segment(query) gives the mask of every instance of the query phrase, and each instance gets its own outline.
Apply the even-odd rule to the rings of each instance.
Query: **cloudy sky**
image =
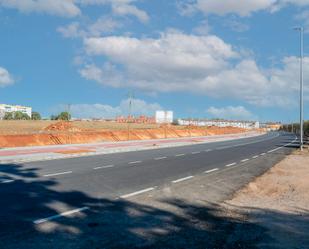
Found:
[[[309,51],[308,35],[309,31],[309,0],[117,0],[0,0],[0,103],[29,105],[46,116],[64,109],[70,104],[74,117],[111,117],[128,113],[128,92],[134,93],[133,113],[152,115],[158,108],[174,110],[176,117],[196,117],[270,120],[287,122],[298,119],[299,59],[299,34],[292,29],[300,24],[306,28],[305,41],[305,115],[309,120]]]

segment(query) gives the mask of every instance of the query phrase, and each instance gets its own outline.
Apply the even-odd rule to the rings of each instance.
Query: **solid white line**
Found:
[[[250,160],[248,159],[245,159],[241,160],[241,162],[245,162]]]
[[[65,172],[55,173],[43,175],[45,177],[56,176],[61,175],[68,174],[72,173],[72,171],[69,171]]]
[[[228,167],[236,165],[236,162],[233,163],[229,164],[228,164],[224,167]]]
[[[181,182],[192,178],[195,176],[189,176],[187,177],[181,178],[173,181],[171,182],[176,183]]]
[[[266,153],[262,153],[259,155],[263,156],[267,154]]]
[[[259,156],[260,155],[256,155],[251,158],[255,159],[259,157]]]
[[[14,180],[5,180],[1,181],[1,183],[10,183],[16,181]]]
[[[160,160],[168,158],[164,156],[165,157],[160,157],[153,159],[156,160]]]
[[[213,168],[215,169],[208,170],[203,173],[209,173],[219,170],[218,168]]]
[[[152,188],[149,188],[138,191],[124,195],[120,196],[122,198],[127,198],[140,194],[151,191],[155,189],[155,187],[150,187]]]
[[[179,155],[175,155],[175,157],[178,157],[186,155],[184,154],[177,154]]]
[[[195,151],[197,152],[192,152],[192,154],[198,154],[202,152],[199,151]]]
[[[107,165],[105,166],[95,167],[94,170],[102,169],[111,168],[115,166],[113,165]]]
[[[137,164],[143,162],[141,161],[134,161],[132,162],[127,163],[129,164]]]
[[[57,215],[51,216],[46,218],[40,219],[33,221],[34,224],[39,224],[49,221],[56,219],[61,217],[68,216],[75,213],[81,212],[85,210],[89,209],[89,207],[83,207],[81,208],[80,208],[64,212]]]

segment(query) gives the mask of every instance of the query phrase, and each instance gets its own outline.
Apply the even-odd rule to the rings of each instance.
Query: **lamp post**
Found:
[[[303,27],[297,27],[293,29],[300,32],[300,149],[303,150],[303,35],[304,31]]]

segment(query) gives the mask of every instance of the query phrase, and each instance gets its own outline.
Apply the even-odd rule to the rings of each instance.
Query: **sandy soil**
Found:
[[[247,213],[243,218],[248,222],[256,223],[267,230],[268,237],[273,241],[270,248],[309,248],[309,237],[308,239],[309,230],[309,151],[307,150],[302,153],[298,151],[288,157],[275,166],[265,174],[250,183],[243,189],[236,194],[232,200],[226,202],[224,207],[233,212],[233,216],[241,210],[242,214]],[[261,247],[268,242],[265,235],[262,240],[258,243],[258,247]]]
[[[47,145],[68,144],[88,143],[108,141],[144,140],[149,139],[175,138],[184,137],[206,136],[237,133],[241,133],[246,131],[245,129],[229,127],[224,128],[212,127],[207,128],[205,127],[187,127],[174,126],[151,128],[147,128],[149,125],[137,124],[130,124],[130,133],[128,130],[128,124],[114,124],[111,129],[99,129],[99,127],[104,127],[104,121],[100,126],[93,122],[54,122],[34,121],[17,121],[1,122],[0,131],[0,147],[10,147],[33,146]]]

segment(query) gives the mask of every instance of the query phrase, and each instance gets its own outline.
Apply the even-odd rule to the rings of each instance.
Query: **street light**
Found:
[[[303,27],[297,27],[293,29],[300,32],[300,149],[303,150],[303,35],[304,31]]]

